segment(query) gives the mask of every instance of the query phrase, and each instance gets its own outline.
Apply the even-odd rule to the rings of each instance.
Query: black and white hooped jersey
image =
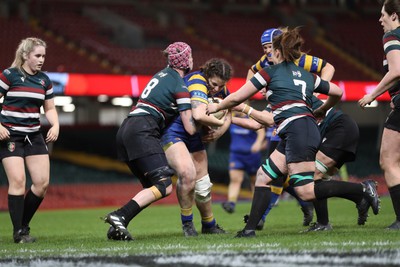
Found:
[[[152,115],[158,120],[160,128],[161,129],[165,128],[181,111],[191,109],[190,98],[189,92],[184,81],[177,71],[171,68],[167,67],[153,76],[144,89],[136,105],[132,109],[128,116],[135,116]]]
[[[329,93],[329,83],[320,79],[320,77],[307,71],[291,62],[284,62],[267,67],[256,73],[251,80],[254,86],[259,90],[260,90],[266,87],[266,97],[270,105],[274,118],[275,124],[278,125],[278,132],[292,121],[299,118],[306,116],[314,117],[312,111],[312,99],[314,91],[325,94]]]
[[[388,66],[388,62],[386,56],[390,51],[395,50],[400,50],[400,28],[396,28],[395,30],[385,33],[383,37],[383,47],[385,54],[383,64],[383,66],[386,72],[389,70],[390,66]],[[400,81],[397,81],[388,91],[389,94],[393,103],[398,103],[398,101],[400,97]]]
[[[44,72],[39,72],[34,75],[30,75],[18,68],[7,68],[0,75],[0,92],[4,97],[0,118],[2,125],[13,131],[27,133],[36,132],[40,130],[40,109],[44,102],[44,101],[54,97],[52,83],[48,76]]]

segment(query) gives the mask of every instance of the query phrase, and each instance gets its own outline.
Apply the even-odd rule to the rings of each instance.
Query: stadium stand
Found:
[[[7,68],[13,59],[17,42],[28,36],[36,36],[45,40],[48,45],[45,70],[52,72],[115,74],[135,74],[152,75],[166,64],[159,54],[171,41],[185,41],[192,46],[196,69],[211,57],[224,57],[233,65],[235,77],[245,77],[249,66],[258,60],[262,53],[259,36],[267,28],[287,25],[292,27],[301,25],[305,43],[304,51],[327,60],[336,67],[335,80],[378,80],[382,64],[381,42],[382,30],[377,22],[381,8],[373,1],[355,1],[362,4],[354,5],[349,1],[290,1],[220,0],[214,1],[188,0],[87,0],[83,2],[75,0],[32,0],[28,1],[7,1],[14,4],[4,11],[4,2],[0,3],[0,49],[1,68]],[[128,173],[113,169],[105,170],[98,167],[114,165],[114,161],[105,163],[99,157],[115,161],[114,141],[116,129],[89,125],[76,125],[71,127],[63,127],[59,140],[54,146],[55,152],[52,157],[52,175],[55,179],[49,193],[53,194],[47,207],[59,207],[72,199],[77,199],[71,204],[81,207],[92,205],[117,205],[122,201],[107,193],[122,185],[118,184],[104,188],[89,183],[132,183],[126,187],[135,190]],[[348,165],[349,173],[365,177],[369,175],[380,175],[377,146],[372,140],[380,140],[377,127],[364,129],[357,161]],[[224,136],[217,144],[218,149],[209,154],[211,176],[216,184],[227,182],[227,140]],[[0,195],[6,196],[6,180],[0,179]],[[70,156],[64,150],[71,150],[76,153],[91,152],[82,156]],[[78,189],[92,194],[92,199],[84,199]],[[0,201],[0,210],[6,208],[6,201],[3,197]],[[27,3],[23,13],[16,3]],[[332,2],[347,2],[349,6],[341,7]],[[81,164],[69,161],[69,156],[80,160]],[[76,184],[65,187],[70,181]],[[125,199],[130,196],[122,195]]]
[[[245,77],[249,66],[259,58],[262,52],[259,42],[259,36],[267,27],[303,25],[303,32],[306,43],[304,49],[312,54],[326,59],[336,67],[335,78],[339,80],[353,79],[358,80],[375,80],[380,69],[381,60],[377,58],[379,53],[372,53],[379,45],[379,41],[369,39],[360,30],[364,24],[377,36],[381,35],[379,27],[376,22],[376,14],[362,17],[347,9],[336,7],[340,11],[326,17],[326,8],[332,9],[332,4],[318,4],[313,1],[305,1],[304,8],[293,13],[294,7],[287,1],[277,1],[282,3],[274,4],[276,1],[263,5],[256,1],[191,1],[189,4],[185,1],[87,1],[83,4],[74,0],[33,0],[29,2],[30,23],[26,23],[22,20],[16,23],[26,25],[25,34],[32,32],[30,24],[36,24],[43,32],[35,35],[48,35],[46,40],[58,42],[57,47],[66,48],[76,55],[77,61],[65,64],[59,49],[53,49],[54,57],[49,49],[49,61],[60,62],[56,67],[46,64],[50,71],[64,70],[69,72],[100,73],[151,74],[165,63],[159,56],[160,51],[169,43],[178,40],[188,42],[193,48],[196,68],[212,57],[224,57],[234,66],[235,76]],[[19,20],[15,14],[3,24],[10,26],[10,20]],[[71,58],[70,53],[63,57]],[[79,63],[82,57],[85,64]],[[17,41],[20,36],[14,36]]]

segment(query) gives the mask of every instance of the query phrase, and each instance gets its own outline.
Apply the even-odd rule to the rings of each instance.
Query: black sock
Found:
[[[126,226],[128,225],[131,220],[145,208],[146,207],[141,208],[136,201],[135,201],[131,199],[131,200],[122,207],[116,211],[116,212],[125,218]]]
[[[313,203],[317,219],[317,222],[321,223],[319,224],[327,225],[329,222],[329,216],[328,212],[327,199],[317,199],[313,201]]]
[[[254,196],[253,195],[252,205],[248,221],[244,229],[247,230],[255,230],[257,225],[261,219],[265,211],[268,207],[270,203],[271,197],[271,191],[270,187],[255,187]]]
[[[397,221],[400,221],[400,184],[393,187],[389,188],[389,192],[391,197],[393,208],[394,209]]]
[[[327,199],[326,198],[324,199],[317,199],[313,201],[313,203],[315,211],[317,218],[317,222],[321,223],[319,224],[327,225],[329,222],[329,216],[327,203]],[[322,180],[318,180],[316,181],[315,182],[315,186],[318,186],[319,182],[320,183],[326,182]]]
[[[334,180],[325,181],[321,182],[315,184],[314,191],[317,200],[332,197],[338,197],[347,199],[352,201],[356,203],[356,204],[360,202],[364,195],[363,185],[358,183],[354,183]]]
[[[24,205],[24,211],[22,221],[22,226],[28,226],[32,218],[36,212],[40,205],[43,199],[43,198],[36,196],[30,189],[25,196]]]
[[[14,233],[15,233],[22,228],[22,220],[24,209],[24,196],[22,195],[17,196],[13,195],[8,195],[8,204],[9,212],[13,226],[13,229]]]

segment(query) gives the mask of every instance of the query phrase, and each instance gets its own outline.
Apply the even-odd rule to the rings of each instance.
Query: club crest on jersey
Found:
[[[40,84],[43,86],[45,86],[45,81],[41,79],[39,79]]]
[[[7,146],[8,150],[8,151],[13,152],[15,151],[15,142],[8,142]]]
[[[292,71],[292,75],[296,77],[301,77],[302,76],[300,71]]]

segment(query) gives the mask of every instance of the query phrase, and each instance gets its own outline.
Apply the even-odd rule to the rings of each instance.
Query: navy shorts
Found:
[[[23,158],[28,156],[35,155],[49,154],[48,149],[43,136],[41,132],[30,133],[24,134],[17,134],[10,132],[10,139],[1,141],[0,144],[0,158],[1,160],[7,157],[12,157],[14,156]]]
[[[256,175],[257,171],[261,164],[261,153],[236,153],[232,152],[230,153],[229,164],[229,170],[242,170],[246,172],[247,174],[252,175]]]
[[[284,128],[279,134],[282,140],[278,145],[276,149],[281,153],[286,155],[286,163],[290,163],[305,162],[315,161],[316,155],[320,145],[321,139],[320,132],[318,127],[314,119],[309,117],[303,117],[293,121]]]
[[[190,153],[195,153],[193,152],[201,151],[206,149],[204,143],[203,143],[201,138],[201,134],[197,132],[193,135],[189,135],[186,131],[173,131],[172,129],[168,129],[162,136],[161,140],[161,144],[163,148],[165,151],[172,145],[178,142],[184,142]]]

